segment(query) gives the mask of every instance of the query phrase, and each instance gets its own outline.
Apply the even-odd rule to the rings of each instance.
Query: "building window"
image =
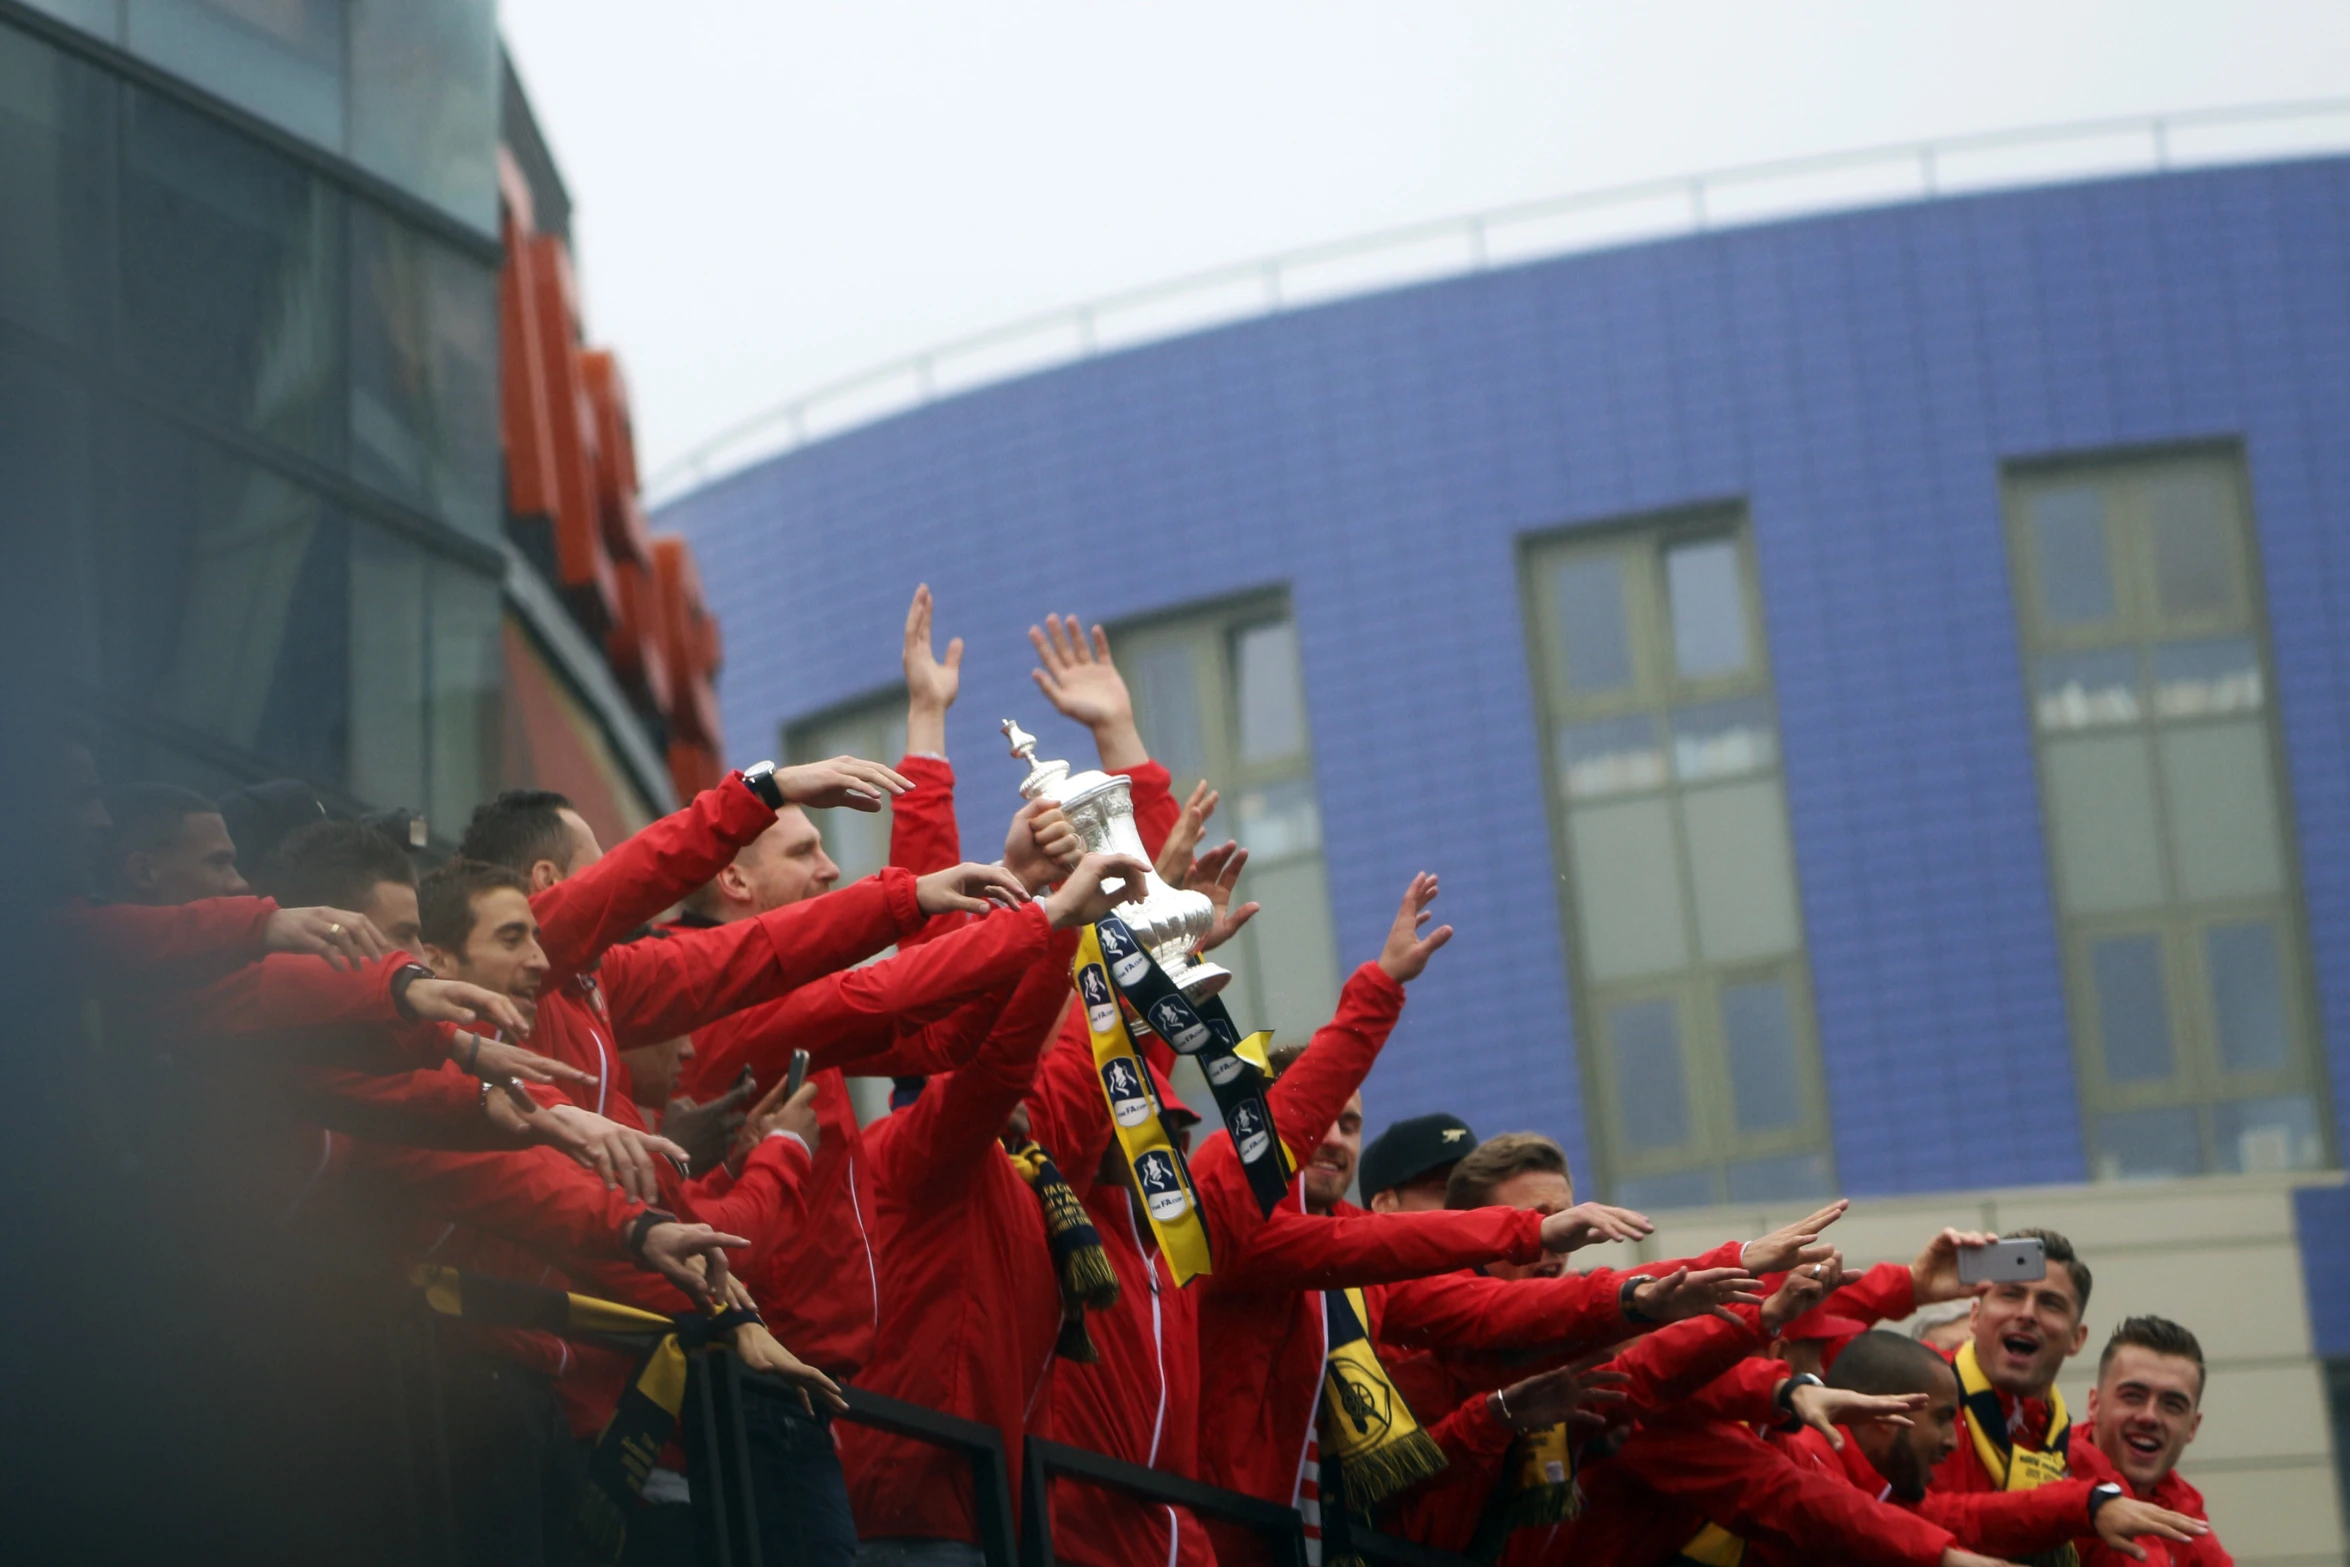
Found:
[[[788,765],[797,765],[845,754],[894,766],[906,752],[906,699],[902,689],[894,689],[785,728],[784,753]],[[886,802],[880,812],[869,813],[846,809],[819,810],[806,813],[820,831],[827,855],[841,867],[843,883],[877,873],[888,864],[892,815]],[[994,858],[991,854],[970,857]]]
[[[1656,1208],[1827,1195],[1834,1179],[1753,552],[1740,511],[1712,510],[1618,530],[1539,541],[1524,553],[1524,582],[1562,900],[1595,1145],[1606,1185],[1620,1202]]]
[[[1236,975],[1224,997],[1242,1028],[1274,1028],[1283,1038],[1305,1039],[1331,1017],[1336,1004],[1339,976],[1322,849],[1320,821],[1297,632],[1285,596],[1267,596],[1112,630],[1112,648],[1133,695],[1144,743],[1171,774],[1179,801],[1203,778],[1220,791],[1221,803],[1205,841],[1239,840],[1251,855],[1238,892],[1262,904],[1262,912],[1214,957]]]
[[[2005,485],[2010,546],[2092,1169],[2099,1179],[2315,1168],[2328,1160],[2312,1060],[2312,1013],[2269,693],[2264,622],[2244,475],[2234,455],[2194,454],[2012,471]]]

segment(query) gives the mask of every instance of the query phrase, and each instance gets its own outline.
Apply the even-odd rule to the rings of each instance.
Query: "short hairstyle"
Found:
[[[1486,1139],[1453,1165],[1446,1184],[1445,1205],[1448,1209],[1471,1209],[1486,1206],[1495,1187],[1520,1174],[1543,1171],[1567,1177],[1568,1163],[1564,1151],[1555,1141],[1533,1132],[1512,1132]]]
[[[288,907],[326,905],[347,910],[360,908],[378,884],[387,882],[413,887],[418,883],[414,863],[407,851],[379,830],[362,822],[326,822],[310,825],[288,836],[277,849],[277,898]]]
[[[154,853],[169,847],[181,836],[185,820],[192,815],[218,814],[218,808],[204,796],[183,787],[163,782],[137,782],[108,793],[105,801],[112,825],[102,839],[99,874],[109,894],[127,892],[123,869],[126,858],[133,853]]]
[[[2066,1236],[2048,1228],[2028,1227],[2005,1232],[2001,1239],[2038,1238],[2042,1243],[2047,1263],[2063,1263],[2074,1284],[2080,1313],[2085,1314],[2091,1293],[2092,1279],[2088,1266],[2080,1260],[2072,1244]]]
[[[518,872],[503,865],[461,858],[450,860],[426,875],[418,885],[420,930],[423,941],[448,952],[462,952],[473,927],[472,899],[480,892],[507,887],[527,895],[528,885]]]
[[[1276,1079],[1290,1069],[1309,1047],[1309,1042],[1290,1041],[1268,1047],[1267,1058],[1272,1076]]]
[[[559,812],[574,808],[566,796],[552,791],[532,789],[507,790],[475,808],[459,846],[460,858],[505,866],[525,874],[534,863],[544,859],[568,870],[572,851],[570,836]]]
[[[1950,1363],[1929,1346],[1904,1334],[1873,1329],[1847,1341],[1824,1376],[1830,1387],[1872,1396],[1899,1395],[1922,1390],[1935,1375],[1956,1377]]]
[[[2156,1354],[2189,1360],[2196,1366],[2198,1397],[2207,1379],[2207,1370],[2199,1341],[2191,1330],[2169,1319],[2153,1315],[2129,1317],[2117,1325],[2101,1353],[2098,1370],[2101,1379],[2120,1347],[2139,1346]]]

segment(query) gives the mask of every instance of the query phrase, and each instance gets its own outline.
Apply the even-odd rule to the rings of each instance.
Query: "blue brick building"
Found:
[[[2340,1279],[2350,1234],[2324,1176],[2350,1134],[2350,163],[2350,159],[2322,158],[2046,187],[1814,217],[1542,261],[1279,314],[1082,362],[941,401],[751,467],[667,509],[699,551],[730,641],[721,702],[740,757],[887,727],[899,617],[918,576],[971,649],[950,735],[966,837],[991,852],[1015,798],[994,723],[1018,715],[1056,754],[1090,756],[1030,686],[1026,627],[1052,609],[1127,628],[1120,661],[1193,645],[1208,698],[1137,680],[1146,726],[1207,728],[1179,747],[1231,793],[1257,723],[1280,753],[1286,699],[1247,692],[1251,659],[1295,656],[1311,762],[1267,773],[1250,828],[1319,849],[1294,898],[1326,889],[1327,921],[1243,954],[1322,977],[1247,1000],[1278,1014],[1375,952],[1408,875],[1437,869],[1457,938],[1421,983],[1366,1092],[1370,1126],[1429,1107],[1554,1135],[1603,1187],[1648,1201],[1790,1203],[1820,1189],[1873,1197],[2162,1176],[2298,1178],[2305,1276]],[[1631,848],[1649,829],[1686,884],[1655,919]],[[1700,804],[1721,759],[1760,782],[1732,808]],[[1652,985],[1635,949],[1651,937],[1688,950]],[[2350,1354],[2338,1308],[2320,1313],[2319,1353]],[[1708,846],[1727,843],[1739,873],[1709,888]],[[1792,904],[1759,894],[1784,858]]]

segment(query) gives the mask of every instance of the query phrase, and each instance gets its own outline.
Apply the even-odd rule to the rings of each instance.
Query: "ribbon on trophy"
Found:
[[[1082,929],[1072,971],[1084,1010],[1096,1069],[1108,1101],[1113,1128],[1129,1164],[1149,1222],[1177,1286],[1213,1271],[1210,1245],[1187,1164],[1164,1126],[1162,1108],[1131,1038],[1096,927]],[[1134,938],[1119,926],[1129,949]]]
[[[1192,1057],[1199,1063],[1261,1211],[1268,1214],[1286,1197],[1293,1169],[1290,1154],[1276,1134],[1265,1091],[1269,1076],[1260,1066],[1270,1032],[1243,1037],[1219,997],[1192,1002],[1115,914],[1103,917],[1094,927],[1113,989],[1176,1054]]]

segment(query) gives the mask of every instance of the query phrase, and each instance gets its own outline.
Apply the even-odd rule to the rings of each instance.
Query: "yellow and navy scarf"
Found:
[[[637,1366],[591,1452],[576,1519],[585,1546],[597,1561],[617,1562],[624,1548],[629,1516],[658,1457],[675,1430],[686,1392],[689,1351],[700,1349],[734,1327],[759,1320],[753,1312],[731,1309],[672,1317],[590,1297],[444,1267],[418,1265],[409,1275],[435,1313],[487,1326],[530,1329],[572,1335],[659,1335]]]
[[[1574,1448],[1566,1422],[1518,1435],[1504,1460],[1508,1468],[1482,1516],[1469,1555],[1486,1561],[1497,1559],[1510,1534],[1520,1529],[1551,1527],[1579,1516],[1583,1501],[1576,1479]]]
[[[1097,1363],[1100,1356],[1084,1324],[1086,1310],[1105,1310],[1117,1301],[1121,1289],[1116,1273],[1083,1206],[1046,1151],[1031,1139],[1009,1153],[1017,1171],[1037,1197],[1043,1211],[1063,1304],[1063,1324],[1055,1353],[1083,1364]]]
[[[1999,1394],[1981,1370],[1973,1341],[1962,1344],[1952,1362],[1962,1387],[1962,1418],[1980,1463],[2002,1491],[2028,1491],[2069,1478],[2069,1417],[2061,1392],[2052,1385],[2048,1393],[2049,1414],[2047,1436],[2041,1451],[2018,1447],[2012,1440],[2007,1412]],[[2071,1544],[2024,1559],[2038,1567],[2077,1567],[2078,1551]]]
[[[1366,1330],[1367,1316],[1360,1288],[1323,1290],[1329,1342],[1321,1404],[1320,1452],[1325,1471],[1335,1459],[1340,1468],[1346,1506],[1363,1513],[1402,1490],[1441,1471],[1448,1462],[1438,1445],[1420,1428],[1407,1403],[1387,1373]]]

